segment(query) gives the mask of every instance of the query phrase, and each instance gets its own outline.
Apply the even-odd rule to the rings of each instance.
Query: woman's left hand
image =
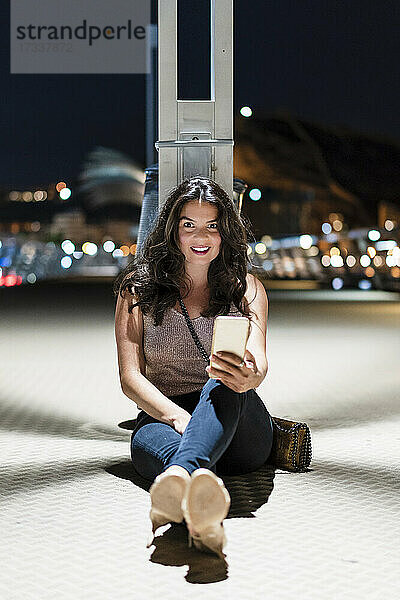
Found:
[[[206,370],[209,375],[213,375],[228,387],[239,393],[245,392],[258,386],[262,380],[262,375],[258,370],[255,358],[250,351],[246,349],[243,364],[240,358],[235,354],[223,351],[211,355],[211,359],[214,366],[207,366]]]

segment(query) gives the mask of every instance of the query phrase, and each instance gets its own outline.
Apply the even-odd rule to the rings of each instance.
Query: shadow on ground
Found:
[[[169,566],[181,567],[188,564],[188,571],[185,578],[188,583],[209,583],[222,581],[228,578],[228,567],[225,559],[221,559],[215,555],[199,552],[195,547],[188,548],[188,531],[184,522],[180,524],[173,524],[164,526],[157,531],[164,529],[163,533],[156,536],[153,541],[154,550],[150,558],[151,562]],[[256,471],[247,474],[232,476],[221,476],[231,497],[231,505],[227,518],[255,518],[254,512],[267,502],[274,486],[275,468],[269,465],[265,465]],[[152,482],[141,477],[135,470],[131,461],[122,461],[105,468],[108,473],[120,478],[131,481],[135,485],[148,492]]]

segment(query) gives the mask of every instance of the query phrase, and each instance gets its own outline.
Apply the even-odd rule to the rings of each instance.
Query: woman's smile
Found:
[[[207,246],[205,247],[191,247],[191,249],[195,254],[200,255],[206,255],[210,248],[211,247]]]

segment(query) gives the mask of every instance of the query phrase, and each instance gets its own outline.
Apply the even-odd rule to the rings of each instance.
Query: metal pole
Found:
[[[233,0],[210,0],[211,73],[211,100],[181,100],[177,98],[177,79],[178,75],[177,52],[177,0],[158,0],[158,140],[155,145],[159,155],[159,208],[162,206],[168,193],[185,178],[197,175],[207,176],[214,180],[232,197],[233,191]]]

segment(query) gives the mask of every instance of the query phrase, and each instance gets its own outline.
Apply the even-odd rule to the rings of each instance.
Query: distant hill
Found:
[[[344,127],[333,127],[306,121],[284,111],[271,115],[253,116],[249,118],[238,118],[235,123],[234,174],[246,181],[250,187],[264,187],[278,191],[312,193],[315,204],[320,206],[321,216],[328,210],[340,210],[351,225],[368,225],[377,220],[378,205],[382,201],[400,206],[400,143],[382,136],[364,134]],[[256,209],[250,206],[250,212]]]

